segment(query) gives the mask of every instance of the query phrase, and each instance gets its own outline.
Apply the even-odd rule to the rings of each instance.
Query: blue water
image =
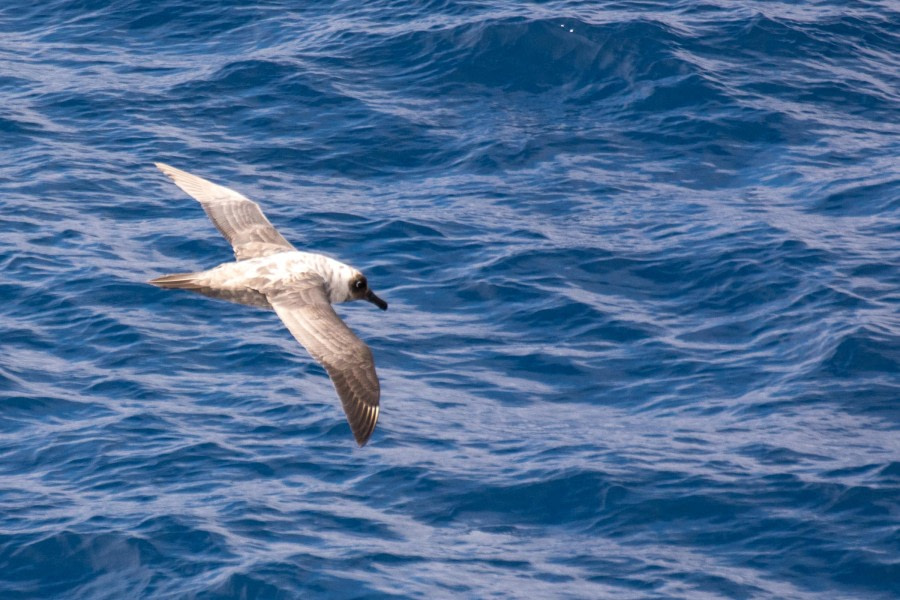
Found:
[[[900,12],[897,2],[767,2],[622,0],[618,2],[394,1],[316,3],[161,0],[11,0],[0,11],[0,598],[895,598],[900,596]],[[231,258],[230,249],[195,203],[151,166],[161,160],[235,188],[261,203],[269,217],[297,247],[324,251],[364,270],[390,311],[359,302],[338,310],[374,351],[382,384],[382,416],[369,446],[357,449],[328,379],[272,313],[146,285],[160,274],[211,267]]]

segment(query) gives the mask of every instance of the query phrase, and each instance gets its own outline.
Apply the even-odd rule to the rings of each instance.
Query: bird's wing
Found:
[[[200,202],[210,219],[232,246],[237,260],[242,260],[264,256],[286,251],[295,250],[293,246],[277,231],[267,219],[258,205],[238,192],[162,163],[154,163],[162,172],[171,178],[178,187]]]
[[[327,298],[324,281],[318,274],[307,273],[298,278],[283,290],[266,294],[269,302],[292,334],[327,371],[337,392],[357,443],[363,447],[373,433],[379,413],[380,387],[375,368],[372,352],[337,315]]]

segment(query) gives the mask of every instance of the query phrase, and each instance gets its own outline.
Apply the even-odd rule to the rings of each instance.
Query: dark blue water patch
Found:
[[[885,212],[895,212],[900,206],[897,193],[900,188],[900,178],[885,181],[844,183],[836,190],[819,199],[813,210],[846,215],[875,215]]]
[[[895,99],[885,95],[882,90],[869,90],[861,81],[843,82],[835,82],[828,80],[809,82],[798,96],[798,100],[802,101],[815,99],[816,102],[837,107],[849,105],[857,107],[851,114],[867,115],[878,114],[885,116],[890,113],[895,103]],[[823,73],[822,78],[827,77],[827,73]]]
[[[742,453],[749,457],[753,458],[762,464],[771,465],[796,464],[801,464],[807,461],[827,460],[826,456],[804,454],[787,448],[774,446],[767,444],[751,444],[742,449]]]
[[[900,367],[900,346],[898,336],[888,335],[873,329],[863,327],[842,337],[840,341],[831,354],[821,365],[821,369],[835,376],[842,377],[847,377],[853,374],[866,372],[885,373],[896,372]]]
[[[124,571],[140,581],[139,566],[141,560],[165,560],[164,556],[155,550],[150,542],[113,534],[80,535],[70,531],[65,531],[27,545],[4,558],[11,597],[27,598],[37,594],[66,595],[89,583],[92,578],[87,572],[96,572],[100,575]],[[48,565],[57,565],[53,584],[42,583],[43,573]],[[134,593],[135,589],[126,580],[115,584],[115,591],[119,593]]]
[[[679,75],[677,61],[659,60],[646,65],[632,63],[628,58],[638,56],[637,48],[649,49],[652,57],[654,50],[662,54],[672,35],[659,23],[635,23],[593,26],[578,21],[570,22],[519,20],[480,24],[463,35],[462,44],[472,48],[452,74],[453,80],[471,82],[508,91],[542,92],[568,84],[578,88],[611,79],[619,89],[624,90],[631,76],[646,74],[658,79],[663,73]]]
[[[774,407],[778,410],[801,406],[838,406],[849,414],[869,415],[893,424],[900,421],[900,414],[894,401],[898,392],[898,386],[891,381],[869,384],[864,390],[848,381],[843,385],[832,384],[822,389],[818,389],[807,381],[822,381],[818,376],[817,369],[813,369],[809,380],[803,379],[804,385],[787,386],[783,396],[751,408],[750,413],[759,410],[771,411]]]
[[[577,523],[590,520],[606,506],[608,492],[612,486],[601,473],[582,472],[565,474],[550,474],[539,481],[525,482],[508,486],[499,486],[493,490],[487,490],[486,496],[474,498],[467,502],[464,496],[454,502],[453,518],[476,523],[482,519],[481,515],[502,516],[499,520],[490,517],[490,523],[522,525],[537,522],[552,526],[566,525],[573,528]]]
[[[0,140],[0,144],[9,151],[17,151],[29,146],[37,145],[37,140],[44,131],[44,127],[41,124],[22,119],[8,119],[0,116],[0,132],[2,132],[2,140]]]
[[[890,31],[888,14],[872,14],[863,19],[843,12],[821,17],[813,21],[790,18],[781,18],[759,12],[749,17],[744,15],[734,18],[733,12],[728,18],[711,21],[707,26],[710,34],[701,37],[702,42],[712,43],[736,53],[751,55],[763,61],[779,58],[795,58],[805,56],[816,56],[832,58],[847,58],[854,55],[847,50],[857,45],[870,48],[886,48],[897,41],[895,32]]]
[[[884,483],[888,483],[895,482],[900,474],[900,463],[893,462],[887,465],[886,465],[880,470],[879,475],[883,480]]]
[[[80,123],[86,120],[94,120],[105,125],[90,133],[92,138],[100,139],[102,144],[111,146],[121,144],[121,140],[132,140],[128,147],[133,148],[141,141],[141,136],[131,137],[125,132],[134,127],[133,119],[135,108],[143,105],[147,100],[146,94],[131,90],[63,89],[42,93],[35,103],[55,127],[64,131],[54,131],[51,139],[76,145],[85,142],[84,134],[77,131]],[[103,179],[85,181],[84,185],[103,186]],[[120,125],[116,130],[112,129],[113,124]]]
[[[299,101],[306,99],[315,101],[317,109],[327,111],[348,103],[355,104],[351,99],[335,93],[327,88],[323,90],[314,87],[314,79],[300,70],[299,65],[272,61],[241,60],[226,64],[205,80],[194,79],[178,84],[169,90],[169,95],[182,98],[189,103],[204,106],[214,106],[226,115],[234,111],[270,104],[278,98],[265,96],[266,90],[276,88]],[[243,103],[234,101],[234,96],[246,99]],[[228,103],[223,102],[227,96]]]
[[[241,28],[240,14],[251,15],[255,10],[234,6],[220,13],[186,5],[177,1],[165,2],[151,6],[136,2],[125,2],[115,11],[106,11],[107,7],[101,3],[86,2],[57,2],[38,6],[34,5],[17,12],[15,22],[20,30],[24,28],[40,36],[41,41],[47,43],[65,43],[75,41],[89,49],[99,46],[126,48],[134,44],[147,41],[140,36],[145,33],[157,44],[170,44],[194,40],[201,36],[214,39],[215,34]],[[107,28],[102,33],[95,28],[99,18]]]
[[[5,399],[2,412],[0,417],[4,431],[11,431],[20,429],[37,420],[50,423],[72,419],[96,419],[112,415],[110,411],[94,403],[58,396],[43,396],[18,394],[13,390]],[[4,451],[11,451],[11,447],[4,447]]]

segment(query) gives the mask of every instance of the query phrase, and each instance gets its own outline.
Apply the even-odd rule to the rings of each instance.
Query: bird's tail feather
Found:
[[[196,290],[205,287],[197,282],[198,273],[176,273],[162,276],[151,280],[148,283],[155,285],[161,288],[172,289],[179,289]]]

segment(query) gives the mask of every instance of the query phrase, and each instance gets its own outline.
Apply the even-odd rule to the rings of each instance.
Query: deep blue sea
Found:
[[[241,599],[346,598],[887,599],[900,597],[900,3],[893,1],[370,1],[6,0],[0,14],[0,599]],[[385,313],[362,301],[337,310],[374,352],[382,387],[380,420],[369,445],[357,448],[328,377],[271,312],[150,286],[146,280],[167,273],[205,269],[232,259],[231,249],[197,204],[154,168],[155,160],[191,171],[250,196],[296,247],[323,252],[362,269],[391,308]]]

